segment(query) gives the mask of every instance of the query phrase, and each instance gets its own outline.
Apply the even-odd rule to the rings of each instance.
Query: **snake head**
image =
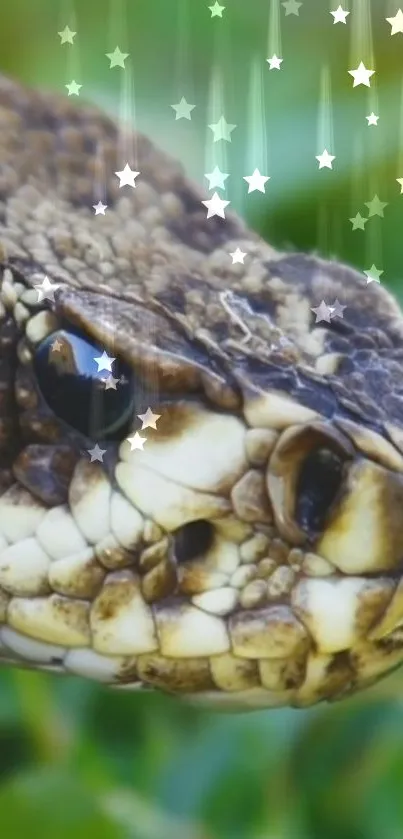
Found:
[[[355,358],[367,365],[366,388],[357,389],[355,407],[346,390],[351,367],[337,344],[341,336],[329,329],[321,336],[315,369],[295,339],[270,346],[261,341],[262,312],[241,294],[235,301],[251,332],[251,342],[235,341],[237,323],[217,341],[218,331],[192,330],[167,301],[103,287],[75,288],[61,281],[52,300],[38,301],[38,292],[6,269],[3,275],[4,337],[14,323],[14,368],[10,365],[8,412],[14,407],[13,453],[8,484],[0,499],[0,554],[1,656],[9,662],[79,674],[117,686],[158,688],[224,707],[302,706],[340,696],[369,684],[401,662],[403,602],[400,583],[403,534],[403,460],[398,422],[377,423],[367,416],[371,376],[383,352],[371,349]],[[110,374],[96,368],[102,353],[113,360],[112,387],[105,387]],[[149,410],[154,418],[141,435],[140,419]],[[279,262],[271,272],[277,279],[291,270]],[[144,438],[138,449],[130,445],[136,433]]]
[[[0,139],[0,659],[6,663],[80,675],[122,688],[156,688],[225,707],[301,706],[344,695],[370,684],[403,660],[402,618],[403,332],[400,309],[387,292],[348,267],[303,255],[281,256],[232,216],[206,218],[204,195],[186,179],[180,167],[156,149],[146,138],[117,126],[93,108],[29,90],[0,77],[1,132]],[[121,190],[113,173],[123,168],[122,149],[136,160],[136,188]],[[107,214],[94,216],[94,195],[102,192]],[[108,389],[109,371],[96,366],[103,354],[114,360]],[[238,248],[246,254],[244,263],[231,264],[228,256]]]

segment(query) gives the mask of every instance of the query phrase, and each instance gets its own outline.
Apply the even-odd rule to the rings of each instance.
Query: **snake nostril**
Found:
[[[177,562],[191,561],[201,555],[205,554],[210,548],[213,542],[214,536],[214,529],[212,524],[205,520],[198,520],[190,522],[176,530],[174,534],[174,554]]]
[[[339,454],[324,446],[310,452],[303,464],[297,483],[296,492],[296,502],[295,513],[297,522],[302,529],[311,533],[319,532],[323,527],[327,516],[332,505],[339,492],[343,481],[344,461]]]

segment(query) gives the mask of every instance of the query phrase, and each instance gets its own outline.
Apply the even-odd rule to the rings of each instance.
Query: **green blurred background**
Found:
[[[65,92],[64,85],[74,79],[83,85],[80,95],[127,119],[182,159],[189,172],[208,190],[204,176],[216,163],[229,174],[226,196],[251,225],[277,247],[317,251],[350,262],[363,271],[373,264],[383,270],[382,281],[403,297],[400,279],[403,199],[396,178],[403,177],[403,34],[393,35],[385,17],[397,14],[397,1],[344,0],[343,7],[351,12],[346,25],[334,23],[329,11],[337,7],[337,0],[304,0],[298,15],[286,15],[278,0],[219,0],[226,7],[221,18],[211,18],[208,0],[46,0],[15,0],[0,5],[0,70],[27,83]],[[190,707],[165,696],[112,691],[76,680],[6,669],[0,675],[0,831],[9,839],[30,836],[83,839],[218,839],[400,839],[403,835],[403,676],[398,673],[364,695],[345,702],[304,711],[282,710],[227,716]],[[236,126],[231,143],[213,143],[208,125],[223,115]],[[249,194],[242,177],[257,167],[271,178],[265,195]],[[383,216],[370,217],[363,230],[353,231],[349,219],[359,212],[366,218],[375,193],[387,205]],[[370,88],[354,88],[348,72],[362,61],[375,72]],[[126,72],[110,68],[105,55],[117,46],[130,54]],[[183,96],[195,106],[191,121],[176,120],[171,106]],[[315,157],[326,146],[336,157],[332,169],[319,170]],[[57,32],[67,24],[78,33],[73,46],[61,45]],[[281,71],[270,71],[264,60],[275,52],[284,58]],[[365,117],[373,111],[380,116],[378,126],[368,126]]]

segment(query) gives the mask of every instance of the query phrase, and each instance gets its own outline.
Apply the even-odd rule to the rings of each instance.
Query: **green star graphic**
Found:
[[[60,35],[61,40],[61,44],[63,44],[68,43],[73,44],[73,40],[75,36],[77,33],[73,31],[66,25],[66,26],[63,31],[58,32],[59,37]]]
[[[212,6],[208,6],[211,12],[211,17],[218,17],[222,18],[222,14],[225,8],[225,7],[220,5],[217,1]]]
[[[296,0],[286,0],[282,4],[285,10],[286,16],[293,14],[299,17],[299,9],[303,3]]]
[[[352,229],[353,231],[359,229],[364,230],[366,224],[368,220],[369,219],[364,217],[359,213],[357,213],[355,217],[349,219],[353,226]]]
[[[65,85],[68,91],[68,96],[74,95],[78,96],[82,85],[75,82],[77,81],[73,80],[72,79],[71,83]]]
[[[378,196],[379,195],[375,195],[371,202],[365,202],[365,204],[368,208],[369,212],[368,217],[372,216],[377,215],[384,218],[384,214],[383,209],[387,206],[387,202],[381,202]]]
[[[125,61],[129,56],[129,54],[122,53],[118,46],[116,47],[113,53],[105,54],[110,60],[110,69],[117,66],[121,67],[125,70]]]
[[[191,112],[196,106],[188,103],[184,97],[182,97],[179,103],[175,105],[170,106],[175,110],[176,114],[175,120],[183,118],[191,120]]]
[[[220,140],[224,140],[231,143],[231,136],[232,131],[237,127],[233,124],[228,124],[224,116],[221,116],[218,122],[214,124],[210,124],[208,127],[213,131],[214,137],[214,143]]]
[[[377,269],[375,265],[373,264],[370,269],[364,271],[364,273],[367,277],[367,284],[374,281],[378,283],[380,283],[380,276],[384,273],[382,269],[381,270]]]

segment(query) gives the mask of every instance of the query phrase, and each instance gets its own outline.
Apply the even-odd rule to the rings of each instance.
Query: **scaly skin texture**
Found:
[[[401,560],[403,552],[403,456],[402,321],[399,307],[383,289],[346,267],[310,256],[278,254],[234,217],[206,219],[202,193],[187,180],[179,165],[162,155],[146,138],[121,130],[95,109],[75,106],[63,98],[33,92],[2,78],[0,82],[0,477],[0,658],[7,663],[73,673],[128,688],[153,687],[226,706],[305,705],[363,688],[400,663],[403,658]],[[133,410],[121,438],[102,443],[103,462],[89,460],[95,440],[80,433],[49,407],[35,364],[42,342],[61,329],[77,332],[94,346],[94,357],[103,349],[134,373]],[[318,505],[332,480],[331,467],[320,487],[311,457],[324,447],[341,463],[340,479],[318,524],[301,515],[300,500]],[[126,437],[140,426],[137,416],[149,407],[160,416],[156,429],[147,428],[145,449],[132,451]],[[345,306],[344,317],[316,325],[311,307],[337,299]],[[139,172],[136,189],[121,188],[114,173],[128,163]],[[46,276],[58,286],[54,300],[39,301],[34,286]],[[231,264],[229,253],[239,247],[248,254],[244,264]],[[105,216],[95,216],[92,206],[101,198],[108,207]]]

